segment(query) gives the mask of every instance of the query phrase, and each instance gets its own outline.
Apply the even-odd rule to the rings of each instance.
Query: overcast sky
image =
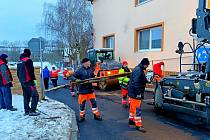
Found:
[[[40,24],[43,10],[43,5],[45,2],[54,4],[58,1],[56,0],[0,0],[0,41],[5,40],[11,41],[15,41],[22,40],[20,41],[29,40],[33,37],[37,37],[41,34],[37,26],[38,25]]]

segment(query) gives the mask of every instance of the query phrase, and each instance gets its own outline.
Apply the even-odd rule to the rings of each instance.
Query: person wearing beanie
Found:
[[[100,121],[102,120],[98,107],[96,101],[96,99],[92,85],[92,83],[89,83],[85,84],[79,85],[79,92],[78,90],[79,95],[78,99],[80,110],[80,122],[86,121],[85,120],[85,111],[86,101],[89,100],[91,104],[93,115],[94,113],[94,119]],[[91,69],[90,64],[91,66],[90,60],[87,58],[85,58],[81,60],[82,66],[76,70],[76,72],[70,77],[71,81],[83,80],[95,77],[93,69]]]
[[[24,49],[23,55],[22,53],[20,56],[20,60],[18,61],[17,68],[17,75],[21,84],[23,92],[24,105],[25,115],[34,116],[36,116],[40,114],[39,112],[36,112],[38,102],[39,98],[39,97],[38,93],[36,89],[36,78],[34,72],[34,70],[33,61],[30,59],[31,53],[29,49]],[[31,106],[29,106],[30,100],[31,102]]]
[[[129,99],[127,104],[127,99],[128,89],[129,77],[127,76],[123,76],[125,77],[119,77],[118,80],[121,87],[121,92],[122,100],[121,104],[122,102],[122,107],[127,108],[129,103]],[[124,60],[122,63],[122,68],[118,70],[120,71],[117,73],[122,74],[126,72],[128,72],[132,71],[128,68],[128,62]]]
[[[8,66],[7,65],[7,57],[9,57],[5,54],[1,54],[0,57],[0,109],[6,109],[12,111],[16,111],[17,109],[12,106],[12,95],[11,91],[12,83],[13,80],[12,75]]]
[[[24,52],[25,56],[30,57],[31,56],[31,52],[30,49],[24,49]]]
[[[148,58],[143,58],[141,62],[135,67],[131,74],[128,89],[128,95],[130,99],[130,103],[129,118],[129,125],[133,125],[135,126],[137,130],[145,132],[145,131],[142,124],[141,109],[141,105],[142,101],[144,98],[144,94],[147,81],[147,79],[144,71],[145,71],[147,67],[148,67],[150,63]]]

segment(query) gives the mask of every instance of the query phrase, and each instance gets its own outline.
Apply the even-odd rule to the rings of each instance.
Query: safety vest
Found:
[[[5,86],[8,82],[4,76],[1,72],[0,70],[0,86],[3,85],[1,86]],[[9,73],[9,68],[8,70],[7,68],[6,73],[12,82],[12,77],[10,71]],[[0,67],[4,64],[6,63],[4,62],[3,62],[1,59],[0,62]]]
[[[57,78],[58,76],[58,72],[61,70],[51,70],[50,72],[51,78]]]
[[[23,83],[28,82],[32,79],[31,78],[29,74],[28,69],[26,66],[26,62],[31,58],[26,57],[18,61],[17,66],[17,73],[20,83]]]
[[[126,76],[122,77],[119,77],[118,80],[120,85],[123,84],[128,85],[129,80],[130,79]],[[121,74],[125,73],[125,70],[122,68],[121,68],[118,73]]]

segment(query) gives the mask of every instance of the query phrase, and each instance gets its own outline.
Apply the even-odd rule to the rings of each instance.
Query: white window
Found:
[[[112,36],[105,37],[105,48],[114,48],[115,46],[115,39],[114,35]]]
[[[155,27],[153,28],[147,29],[138,31],[138,50],[140,51],[157,50],[161,50],[162,46],[162,27]]]

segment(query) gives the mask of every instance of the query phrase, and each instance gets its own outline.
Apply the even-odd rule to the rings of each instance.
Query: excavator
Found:
[[[176,75],[165,77],[159,82],[156,83],[154,102],[155,109],[158,111],[162,111],[171,113],[178,118],[183,120],[185,122],[191,123],[196,125],[200,125],[210,129],[210,56],[209,58],[210,53],[208,47],[207,47],[210,43],[210,0],[199,0],[198,7],[196,11],[196,18],[192,19],[192,23],[191,34],[197,40],[197,44],[193,48],[192,44],[179,42],[178,44],[178,48],[176,51],[180,56],[180,72]],[[182,55],[191,53],[193,57],[193,62],[190,64],[184,64],[182,60]],[[191,65],[192,70],[188,70],[187,72],[183,72],[182,66],[187,66]],[[189,46],[191,51],[189,51],[189,47],[186,52],[186,46]],[[199,53],[200,51],[202,48],[202,53]],[[200,55],[204,53],[206,55]]]

